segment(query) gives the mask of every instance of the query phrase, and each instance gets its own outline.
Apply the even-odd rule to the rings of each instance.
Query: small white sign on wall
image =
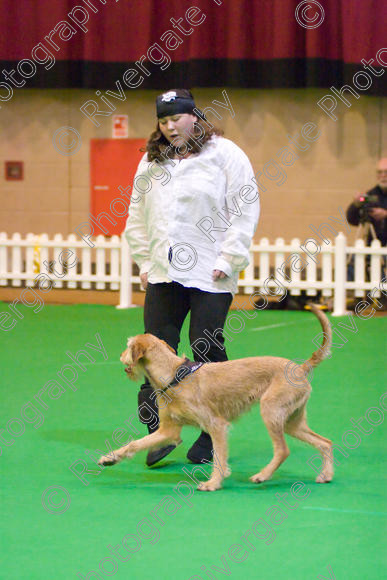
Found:
[[[112,138],[128,138],[128,126],[129,124],[128,119],[128,115],[113,115],[112,120]]]

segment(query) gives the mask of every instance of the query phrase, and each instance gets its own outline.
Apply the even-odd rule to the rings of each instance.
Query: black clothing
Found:
[[[198,340],[197,344],[199,353],[194,351],[194,360],[200,362],[220,362],[228,360],[224,345],[223,328],[232,299],[232,293],[213,293],[200,290],[196,288],[187,288],[176,282],[152,284],[148,282],[144,307],[144,325],[146,333],[150,333],[163,340],[177,352],[181,329],[189,310],[191,314],[190,319],[189,337],[191,346]],[[149,389],[150,385],[147,379],[140,389]],[[201,351],[204,356],[199,356]],[[214,337],[211,341],[210,336]]]
[[[383,246],[386,246],[387,242],[387,218],[377,221],[370,216],[369,221],[373,224],[377,238],[378,238]],[[373,206],[387,209],[387,191],[383,191],[379,185],[366,192],[367,197],[371,195],[376,196],[379,200],[372,204]],[[359,225],[360,221],[359,207],[357,207],[355,202],[350,204],[347,210],[347,219],[350,224],[355,226]],[[367,245],[371,244],[373,238],[370,231],[367,238]]]
[[[206,340],[209,345],[209,349],[202,358],[194,351],[194,360],[199,362],[220,362],[228,360],[224,346],[224,338],[222,333],[216,331],[223,328],[232,299],[232,293],[213,293],[183,286],[176,282],[152,284],[148,283],[144,307],[144,324],[146,333],[150,333],[165,341],[177,352],[182,325],[189,311],[191,314],[190,318],[189,339],[191,345],[199,339]],[[208,338],[209,334],[216,337],[213,341]],[[220,343],[223,347],[218,346],[216,342]]]

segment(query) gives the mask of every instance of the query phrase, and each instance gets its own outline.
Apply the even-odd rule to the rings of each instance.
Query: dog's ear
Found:
[[[141,337],[140,337],[134,341],[132,345],[131,354],[133,364],[135,364],[144,356],[148,346],[147,342]]]
[[[176,354],[176,351],[169,345],[163,340],[160,340],[169,350],[175,354]]]

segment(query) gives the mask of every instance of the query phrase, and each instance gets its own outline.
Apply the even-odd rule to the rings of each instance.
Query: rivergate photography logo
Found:
[[[303,28],[310,29],[314,29],[319,27],[324,21],[325,17],[325,13],[324,9],[320,3],[315,0],[302,0],[297,6],[295,12],[295,17],[297,21]]]
[[[53,144],[55,149],[61,154],[66,156],[70,156],[78,152],[82,144],[82,141],[80,133],[72,127],[68,126],[63,126],[56,130],[53,136]]]
[[[71,498],[69,493],[67,489],[62,486],[56,485],[52,485],[45,489],[42,495],[41,500],[43,508],[48,512],[52,514],[59,514],[63,513],[68,510],[71,504]]]
[[[168,258],[169,262],[173,268],[179,271],[186,271],[190,270],[194,268],[198,261],[198,256],[197,252],[194,247],[190,244],[183,242],[177,243],[169,249]]]

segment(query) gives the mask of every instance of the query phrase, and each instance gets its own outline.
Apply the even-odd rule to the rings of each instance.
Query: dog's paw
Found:
[[[216,482],[211,482],[211,480],[208,480],[210,481],[200,483],[197,488],[200,491],[215,491],[221,489],[221,484]]]
[[[98,465],[106,466],[110,466],[116,464],[119,460],[117,456],[109,454],[109,455],[101,457],[98,462]]]
[[[228,465],[224,473],[224,477],[228,477],[230,476],[232,472],[230,467]]]
[[[315,481],[317,482],[315,483],[328,483],[332,481],[333,475],[331,475],[322,473],[318,475]]]
[[[261,472],[250,477],[249,479],[251,482],[259,484],[267,480],[267,479]]]

